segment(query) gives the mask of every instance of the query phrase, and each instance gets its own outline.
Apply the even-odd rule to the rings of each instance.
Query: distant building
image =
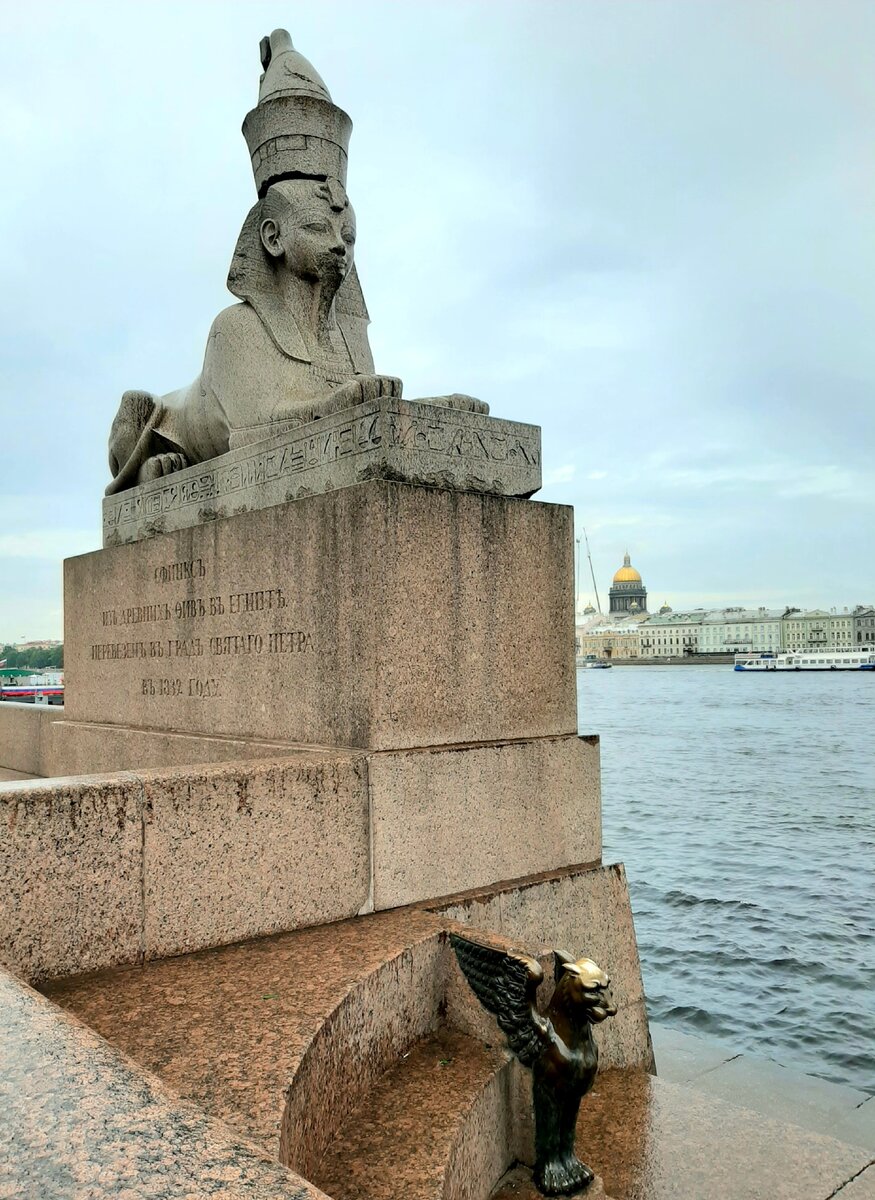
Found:
[[[779,609],[730,607],[724,609],[705,612],[699,633],[697,650],[701,654],[732,654],[746,652],[771,652],[776,653],[782,649],[782,618],[787,610]]]
[[[867,646],[875,649],[875,607],[858,606],[852,613],[852,644],[855,648],[859,646]]]
[[[788,608],[783,619],[783,648],[789,650],[832,649],[851,648],[854,643],[854,616],[846,609],[841,613],[823,610],[802,611]]]
[[[629,553],[625,552],[623,564],[615,574],[609,592],[609,610],[611,614],[630,614],[641,615],[647,613],[647,593],[639,573],[631,564]]]
[[[639,624],[633,620],[613,621],[609,618],[602,618],[599,622],[577,630],[578,654],[584,657],[591,655],[605,659],[637,659],[640,655],[640,647]]]
[[[640,627],[640,648],[642,657],[670,659],[693,656],[699,652],[700,631],[706,614],[705,610],[697,610],[690,612],[673,612],[667,605],[663,605],[658,614],[649,617]]]

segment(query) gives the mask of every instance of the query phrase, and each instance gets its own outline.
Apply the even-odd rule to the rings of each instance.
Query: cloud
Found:
[[[548,486],[552,485],[570,483],[574,478],[576,471],[576,466],[573,464],[566,464],[547,471],[544,476],[544,484]]]
[[[484,398],[495,415],[543,425],[545,500],[573,503],[604,573],[619,566],[626,541],[649,586],[667,594],[816,597],[839,604],[875,599],[871,455],[875,437],[875,212],[875,77],[871,70],[875,9],[867,0],[774,0],[767,5],[665,0],[661,3],[507,3],[496,23],[494,2],[424,5],[338,2],[296,10],[293,36],[354,120],[348,182],[358,221],[357,253],[378,370],[401,375],[409,398],[462,390]],[[0,192],[5,284],[0,300],[0,354],[4,367],[0,420],[0,483],[17,498],[0,497],[0,571],[17,586],[0,588],[0,624],[37,637],[58,617],[61,556],[98,546],[108,427],[125,388],[171,391],[197,375],[211,319],[230,300],[224,281],[236,236],[255,193],[239,124],[257,95],[259,37],[276,23],[276,7],[261,0],[203,8],[153,0],[146,24],[136,9],[95,5],[10,6],[0,54],[1,152],[10,185]]]

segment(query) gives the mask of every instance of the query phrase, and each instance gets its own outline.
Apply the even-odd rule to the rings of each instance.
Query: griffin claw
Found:
[[[543,1194],[548,1196],[569,1195],[580,1192],[589,1186],[594,1178],[593,1172],[575,1157],[565,1160],[546,1162],[535,1173],[535,1184]]]

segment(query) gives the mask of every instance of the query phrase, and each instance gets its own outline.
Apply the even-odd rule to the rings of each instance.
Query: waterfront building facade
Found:
[[[858,606],[852,613],[852,644],[854,648],[865,646],[875,649],[875,607]]]
[[[819,610],[802,611],[795,609],[787,609],[782,622],[782,645],[784,649],[794,651],[851,648],[854,644],[854,616],[846,609],[842,612]]]
[[[658,614],[649,617],[640,629],[640,651],[642,658],[671,659],[682,657],[691,657],[700,652],[699,635],[706,614],[705,610],[695,610],[691,612],[672,612],[665,604]]]
[[[732,654],[746,652],[769,652],[776,653],[782,649],[782,619],[786,610],[780,609],[730,607],[720,610],[712,610],[704,613],[698,639],[698,652],[702,654]]]
[[[640,627],[637,621],[625,621],[613,622],[602,619],[602,622],[578,630],[576,639],[579,657],[593,655],[600,659],[637,659],[641,657],[640,640]]]
[[[640,574],[631,564],[629,553],[625,552],[623,564],[615,574],[609,592],[609,614],[625,614],[639,615],[647,613],[647,593]]]

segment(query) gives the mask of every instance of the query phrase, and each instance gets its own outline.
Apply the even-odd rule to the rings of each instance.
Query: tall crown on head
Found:
[[[271,183],[287,177],[337,178],[345,187],[348,147],[352,124],[350,117],[332,101],[326,85],[309,61],[296,51],[287,30],[278,29],[260,42],[261,60],[264,71],[261,77],[258,105],[245,117],[242,129],[249,149],[258,195],[263,197]]]

